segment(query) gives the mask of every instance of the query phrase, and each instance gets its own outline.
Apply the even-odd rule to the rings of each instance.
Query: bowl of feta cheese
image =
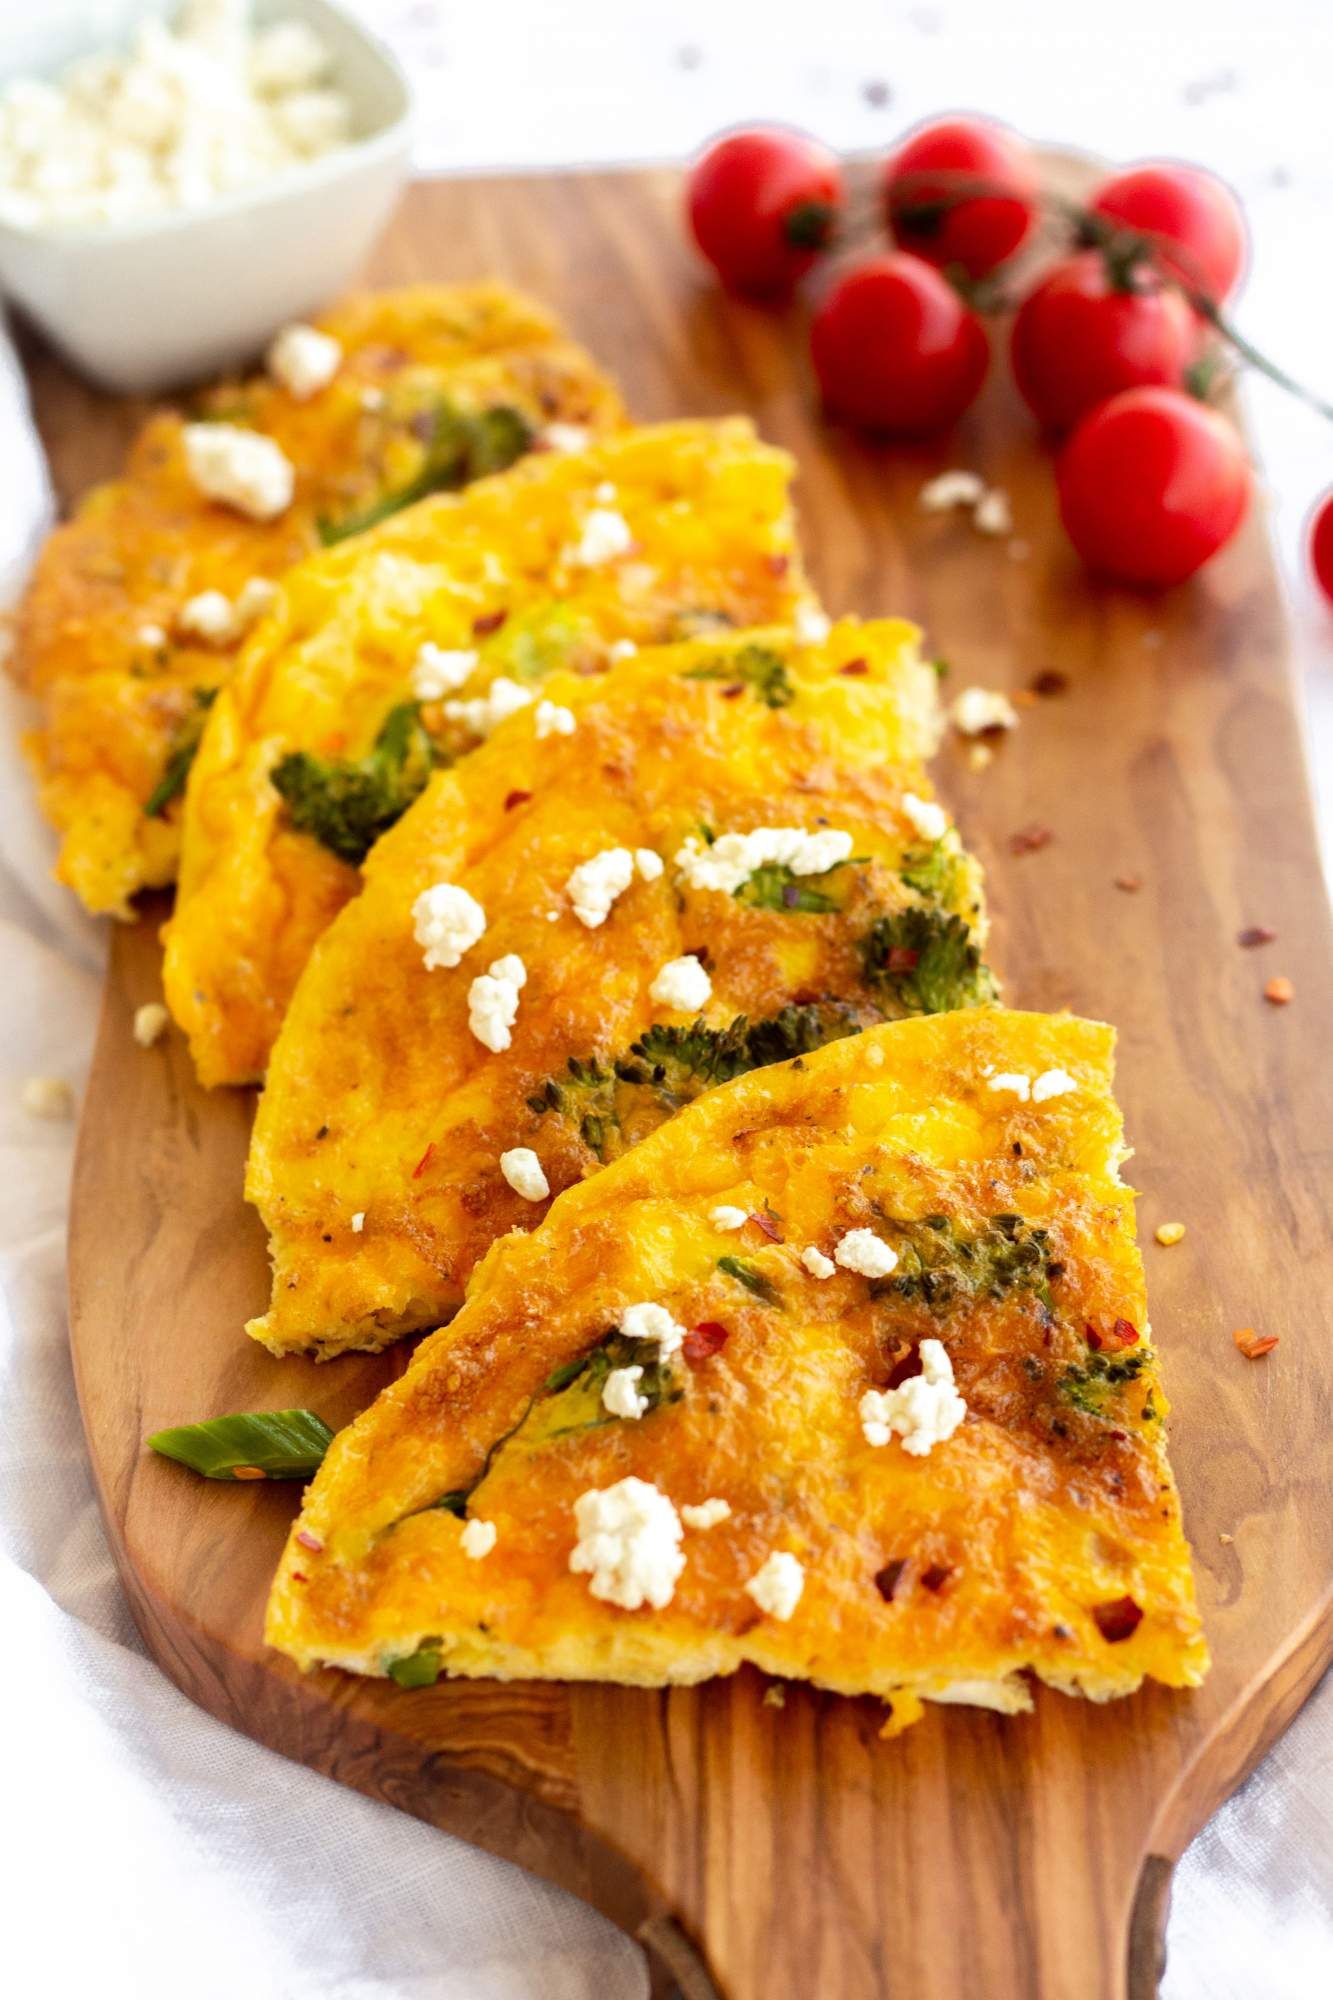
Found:
[[[347,285],[362,263],[402,187],[410,160],[410,93],[401,69],[376,41],[328,0],[188,0],[168,8],[115,0],[49,0],[28,19],[0,22],[0,291],[34,321],[82,374],[113,391],[143,393],[178,387],[250,360],[281,324],[305,317]]]

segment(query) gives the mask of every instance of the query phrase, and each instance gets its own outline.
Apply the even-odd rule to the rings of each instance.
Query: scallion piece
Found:
[[[387,1664],[387,1673],[400,1688],[413,1689],[432,1685],[438,1680],[442,1665],[440,1650],[441,1640],[432,1639],[424,1642],[415,1653],[395,1659]]]
[[[234,1414],[157,1432],[146,1440],[150,1448],[207,1478],[223,1480],[308,1478],[320,1467],[334,1434],[318,1416],[308,1410],[291,1409],[282,1411]]]

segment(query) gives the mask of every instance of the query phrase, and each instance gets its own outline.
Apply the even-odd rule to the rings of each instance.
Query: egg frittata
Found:
[[[165,994],[206,1084],[243,1083],[261,1076],[290,995],[315,939],[360,884],[359,862],[438,768],[470,749],[517,706],[535,705],[542,679],[559,666],[594,675],[645,644],[813,614],[789,508],[790,458],[758,441],[747,420],[670,423],[621,433],[583,453],[537,455],[462,494],[425,500],[347,546],[330,550],[293,570],[209,714],[189,781],[178,903],[166,933]]]
[[[597,1171],[712,1084],[899,1014],[931,1012],[990,999],[979,873],[929,790],[922,763],[938,732],[935,670],[919,657],[915,627],[847,620],[816,645],[777,630],[738,634],[650,652],[599,679],[563,673],[473,755],[439,774],[368,857],[364,887],[315,948],[276,1044],[254,1130],[246,1191],[268,1224],[274,1265],[272,1309],[249,1330],[274,1350],[380,1348],[407,1331],[437,1325],[460,1304],[471,1271],[498,1234],[539,1220],[546,1197]]]
[[[454,1322],[423,1343],[404,1374],[332,1444],[291,1535],[269,1601],[267,1639],[305,1668],[324,1663],[418,1687],[444,1674],[690,1683],[752,1662],[770,1673],[890,1699],[890,1731],[918,1717],[923,1700],[1027,1709],[1029,1672],[1060,1691],[1105,1700],[1152,1680],[1195,1687],[1209,1665],[1162,1425],[1166,1409],[1150,1335],[1112,1082],[1113,1030],[1093,1022],[985,1007],[891,1024],[723,1084],[558,1201],[539,1228],[495,1243]]]
[[[171,881],[176,867],[180,791],[207,705],[230,671],[245,630],[262,614],[270,581],[325,542],[340,541],[420,496],[502,466],[544,439],[570,445],[617,426],[623,415],[618,393],[582,350],[567,341],[550,315],[503,286],[417,286],[352,297],[320,317],[316,328],[337,344],[334,373],[322,387],[267,374],[202,394],[193,410],[153,416],[133,445],[123,478],[96,489],[46,543],[16,620],[12,670],[41,703],[41,723],[27,740],[44,810],[62,836],[57,872],[92,911],[128,917],[135,892]],[[206,495],[191,473],[191,431],[210,423],[270,439],[291,469],[291,499],[265,519]]]

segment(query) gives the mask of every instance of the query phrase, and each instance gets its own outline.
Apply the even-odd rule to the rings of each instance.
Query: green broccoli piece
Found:
[[[375,841],[403,814],[426,785],[433,763],[433,744],[420,719],[418,703],[408,701],[391,709],[369,753],[361,759],[324,758],[306,751],[291,752],[280,760],[271,773],[272,783],[285,802],[292,826],[311,835],[342,860],[358,867]]]

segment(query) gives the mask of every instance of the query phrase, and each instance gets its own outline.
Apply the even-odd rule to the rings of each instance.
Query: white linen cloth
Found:
[[[82,1089],[94,1030],[105,937],[48,878],[52,840],[37,818],[15,740],[21,704],[6,688],[0,731],[0,1193],[0,1704],[9,1724],[0,1793],[0,1872],[4,1954],[17,1993],[96,1993],[105,2000],[471,2000],[641,2000],[648,1987],[638,1950],[591,1910],[522,1872],[280,1758],[196,1709],[152,1665],[130,1620],[100,1526],[82,1439],[67,1345],[63,1238],[74,1125],[36,1121],[18,1105],[24,1077],[57,1074]],[[1184,1858],[1176,1877],[1165,2000],[1311,2000],[1333,1961],[1329,1876],[1333,1853],[1333,1685],[1328,1686]],[[0,585],[17,581],[48,511],[45,481],[12,354],[0,344]]]

